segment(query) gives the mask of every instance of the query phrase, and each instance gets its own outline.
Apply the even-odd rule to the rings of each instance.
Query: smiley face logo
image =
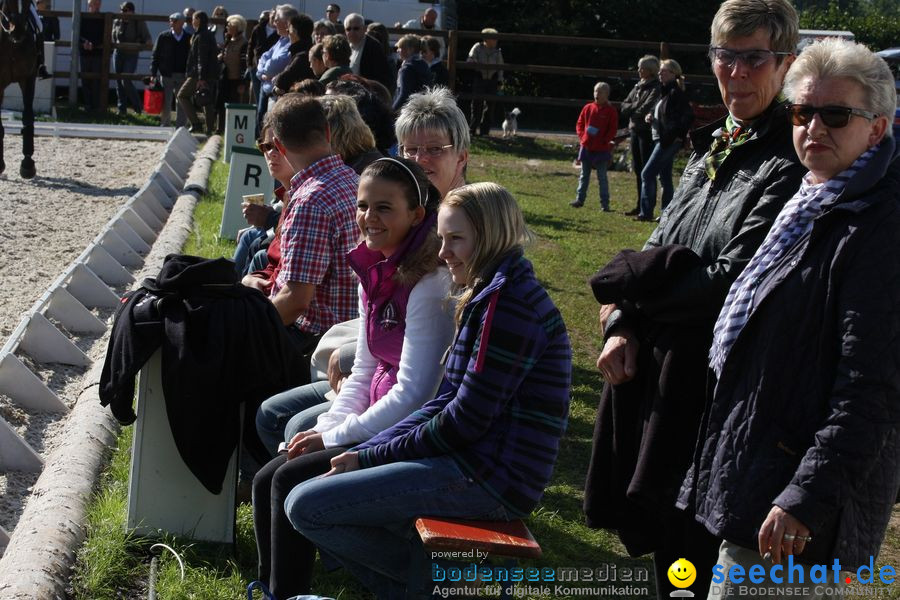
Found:
[[[684,558],[680,558],[671,565],[667,572],[668,579],[673,586],[681,589],[686,588],[693,584],[696,578],[696,570],[693,564]]]

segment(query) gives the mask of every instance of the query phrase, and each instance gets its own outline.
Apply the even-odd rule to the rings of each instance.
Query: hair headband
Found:
[[[396,159],[391,157],[382,157],[373,162],[387,161],[403,168],[410,177],[418,193],[419,202],[419,206],[425,207],[425,199],[423,199],[422,191],[418,180],[415,175],[407,165]]]

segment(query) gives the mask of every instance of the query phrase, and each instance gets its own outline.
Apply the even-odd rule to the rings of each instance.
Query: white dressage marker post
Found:
[[[224,162],[230,163],[233,147],[255,148],[255,137],[257,110],[256,106],[249,104],[225,103],[226,121],[224,145]]]
[[[235,494],[237,477],[237,450],[232,454],[221,493],[217,495],[209,492],[186,466],[178,450],[171,432],[162,385],[162,367],[161,350],[157,350],[143,367],[140,373],[129,485],[127,527],[142,535],[155,536],[163,532],[189,537],[193,539],[225,543],[234,543]]]
[[[243,195],[256,194],[264,194],[267,203],[272,199],[274,187],[274,180],[267,167],[263,155],[258,150],[239,147],[233,147],[231,156],[229,176],[226,189],[226,194],[222,219],[219,233],[220,237],[235,240],[238,230],[247,226],[247,222],[243,217],[241,207]]]

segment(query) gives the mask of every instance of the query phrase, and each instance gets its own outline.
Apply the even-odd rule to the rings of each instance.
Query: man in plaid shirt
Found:
[[[322,334],[334,324],[358,317],[357,281],[345,257],[358,244],[359,232],[355,219],[358,176],[332,151],[328,126],[321,104],[313,99],[288,95],[279,100],[267,117],[266,122],[274,134],[273,146],[265,152],[280,152],[295,171],[280,225],[280,258],[266,270],[246,276],[242,282],[267,294],[307,360]]]

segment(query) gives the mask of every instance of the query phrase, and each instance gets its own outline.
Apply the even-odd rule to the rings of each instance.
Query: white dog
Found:
[[[514,137],[517,135],[517,118],[521,113],[520,109],[516,107],[506,115],[506,117],[502,124],[503,138]]]

